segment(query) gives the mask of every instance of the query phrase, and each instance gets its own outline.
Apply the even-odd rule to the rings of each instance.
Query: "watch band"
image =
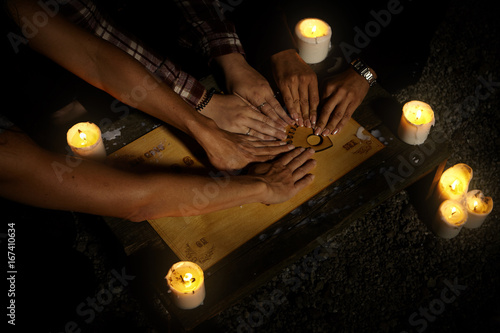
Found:
[[[376,82],[376,78],[375,80],[373,73],[370,71],[369,67],[360,59],[358,58],[351,62],[352,67],[355,71],[367,80],[371,88]]]

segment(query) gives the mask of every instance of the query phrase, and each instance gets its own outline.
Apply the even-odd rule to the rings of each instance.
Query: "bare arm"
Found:
[[[194,205],[193,200],[196,191],[202,192],[206,186],[219,186],[217,181],[209,177],[173,175],[162,173],[139,175],[118,170],[102,164],[83,160],[79,163],[68,164],[65,156],[49,152],[39,147],[25,134],[19,131],[6,131],[0,135],[0,196],[30,205],[52,209],[76,211],[107,216],[114,216],[136,221],[160,217],[203,214],[218,210],[253,202],[274,203],[286,201],[311,182],[313,177],[306,175],[314,166],[311,152],[296,149],[271,164],[262,164],[259,174],[231,177],[225,180],[225,185],[215,196],[208,197],[205,205]],[[185,208],[196,207],[193,211]]]
[[[212,164],[219,169],[228,170],[241,168],[252,162],[265,161],[292,149],[277,142],[251,141],[239,135],[220,130],[212,120],[196,112],[165,84],[160,82],[132,57],[111,44],[91,34],[68,21],[59,14],[49,19],[29,41],[31,47],[96,87],[105,91],[114,97],[178,128],[196,139],[205,150]],[[34,0],[10,0],[9,4],[12,14],[21,27],[23,23],[20,18],[32,19],[41,9]]]

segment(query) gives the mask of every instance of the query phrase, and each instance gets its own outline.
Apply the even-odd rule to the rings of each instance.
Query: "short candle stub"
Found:
[[[200,266],[192,262],[184,261],[173,264],[166,276],[167,283],[170,289],[172,298],[177,307],[184,309],[192,309],[202,304],[205,297],[204,274]]]
[[[441,203],[438,209],[435,219],[433,223],[433,230],[435,234],[443,238],[449,239],[454,237],[458,235],[460,231],[466,222],[468,217],[467,212],[463,205],[458,202],[451,200],[446,200]]]
[[[425,142],[432,126],[435,124],[434,112],[429,104],[419,101],[414,100],[408,102],[403,106],[401,120],[398,129],[398,136],[405,143],[413,145],[419,145]]]
[[[326,58],[331,47],[331,43],[332,31],[330,26],[325,22],[316,18],[305,18],[297,23],[295,27],[295,35],[300,57],[308,64],[315,64],[321,62]]]
[[[438,185],[438,189],[439,195],[442,200],[450,199],[455,200],[461,202],[465,199],[465,195],[467,194],[469,183],[471,180],[473,175],[473,171],[471,167],[463,163],[459,163],[446,170],[442,174]]]
[[[106,156],[106,151],[102,139],[100,130],[98,126],[90,122],[82,122],[76,124],[69,129],[66,136],[68,145],[75,154],[76,155],[85,158],[95,160],[104,160]]]
[[[466,206],[468,213],[468,219],[464,227],[470,229],[474,229],[478,228],[482,225],[486,218],[491,212],[493,208],[493,200],[491,197],[487,197],[479,190],[472,190],[467,193],[465,198]]]

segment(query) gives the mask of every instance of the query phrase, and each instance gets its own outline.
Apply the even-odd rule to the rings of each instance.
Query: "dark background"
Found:
[[[312,253],[286,268],[265,285],[216,317],[204,331],[225,332],[470,332],[496,332],[500,330],[500,229],[498,209],[494,209],[481,228],[474,230],[463,229],[455,239],[446,240],[435,237],[420,218],[407,192],[403,191],[355,222],[338,235],[325,241],[321,259]],[[137,279],[120,288],[118,283],[108,294],[109,283],[115,276],[113,272],[126,272],[133,276],[126,259],[100,217],[38,209],[2,201],[2,248],[6,250],[6,224],[16,222],[17,281],[16,286],[17,326],[36,327],[39,332],[61,332],[73,322],[84,332],[162,332],[173,330],[164,309],[156,299],[142,300]],[[418,82],[392,95],[400,103],[415,99],[430,103],[436,114],[436,130],[446,133],[452,144],[452,154],[447,166],[464,162],[475,170],[470,189],[480,189],[495,200],[500,200],[499,180],[500,162],[498,157],[500,116],[499,94],[500,88],[499,27],[492,1],[459,0],[451,2],[432,39],[429,57]],[[444,289],[449,288],[447,283],[462,285],[455,299],[442,309],[438,304]],[[91,302],[98,296],[112,295],[102,307],[94,308],[95,317],[91,316]],[[426,16],[416,23],[426,25]],[[435,313],[423,314],[432,306]],[[420,52],[419,45],[414,45],[415,52]],[[274,307],[264,307],[271,301]],[[75,311],[80,306],[80,314]]]

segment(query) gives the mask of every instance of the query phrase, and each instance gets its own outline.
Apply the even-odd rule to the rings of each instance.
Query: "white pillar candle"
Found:
[[[67,131],[67,142],[74,153],[81,157],[94,160],[103,160],[106,156],[106,151],[102,139],[100,130],[98,126],[89,122],[82,122],[76,124]]]
[[[429,133],[431,128],[435,123],[434,113],[431,107],[426,103],[419,101],[409,101],[402,107],[402,115],[398,130],[398,135],[401,140],[408,144],[417,145],[424,143]]]
[[[204,301],[205,295],[204,274],[200,266],[192,262],[186,261],[182,261],[174,264],[170,269],[165,277],[169,286],[173,300],[177,307],[184,309],[193,309],[200,305]]]
[[[485,197],[483,193],[479,190],[472,190],[467,193],[465,200],[465,205],[467,209],[468,217],[467,221],[464,227],[471,229],[478,228],[480,227],[493,208],[493,201],[491,197]]]
[[[444,171],[440,178],[439,182],[436,189],[439,202],[440,201],[448,199],[458,201],[462,203],[465,199],[465,196],[467,193],[470,181],[473,175],[473,171],[471,167],[463,163],[459,163],[448,169]]]
[[[448,239],[452,238],[458,235],[463,226],[467,220],[467,212],[463,205],[458,202],[451,200],[446,200],[441,203],[438,209],[434,220],[432,225],[432,229],[434,233],[440,237]]]
[[[295,28],[295,33],[300,57],[308,64],[314,64],[323,61],[327,56],[330,49],[332,32],[331,27],[325,22],[316,18],[307,18],[298,22]]]

